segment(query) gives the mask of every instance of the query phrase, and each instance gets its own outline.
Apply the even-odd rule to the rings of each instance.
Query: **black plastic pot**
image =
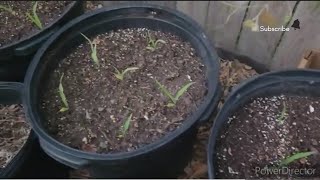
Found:
[[[11,161],[5,168],[0,168],[0,178],[68,178],[69,168],[57,162],[53,159],[46,155],[40,147],[38,140],[34,132],[32,130],[25,144],[19,152]],[[23,85],[19,83],[0,82],[0,103],[5,105],[16,104],[21,104],[23,96]]]
[[[219,99],[219,93],[220,88],[218,80],[219,68],[219,64],[218,57],[202,28],[188,17],[174,10],[169,9],[165,7],[145,4],[137,5],[125,5],[121,5],[98,10],[81,16],[73,20],[64,26],[47,41],[40,49],[35,56],[27,72],[25,83],[26,100],[24,104],[28,107],[28,114],[31,123],[35,131],[39,137],[41,146],[47,153],[58,161],[76,169],[84,168],[88,168],[92,176],[97,178],[172,178],[177,176],[183,169],[191,157],[192,147],[197,130],[197,125],[201,122],[207,120],[215,108]],[[145,146],[137,150],[129,152],[112,154],[99,154],[86,152],[74,149],[64,145],[51,137],[44,128],[42,121],[44,118],[39,109],[39,97],[40,91],[47,79],[49,75],[57,65],[58,59],[62,59],[66,55],[76,46],[85,41],[79,33],[81,32],[89,36],[120,28],[128,28],[130,27],[145,27],[156,30],[167,31],[174,33],[191,42],[202,59],[207,69],[208,89],[208,93],[203,103],[195,113],[186,120],[182,127],[169,134],[163,138],[151,144]]]
[[[71,4],[70,4],[63,14],[50,25],[37,33],[31,35],[16,42],[0,47],[0,81],[23,81],[27,68],[33,56],[40,46],[46,40],[63,25],[67,22],[76,17],[82,14],[84,10],[82,1],[75,1]]]
[[[221,128],[227,123],[229,117],[239,109],[249,102],[251,98],[262,97],[284,94],[307,96],[313,96],[320,97],[320,71],[314,70],[289,70],[287,71],[280,71],[267,73],[260,75],[245,82],[233,90],[223,106],[215,120],[213,127],[211,130],[207,152],[208,162],[208,168],[209,178],[212,179],[216,178],[215,176],[216,166],[215,162],[216,154],[215,150],[216,146],[216,140],[220,133]]]

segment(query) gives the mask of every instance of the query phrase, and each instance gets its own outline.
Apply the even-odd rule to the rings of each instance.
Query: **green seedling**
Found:
[[[128,72],[130,71],[134,71],[140,68],[136,67],[130,67],[121,72],[115,67],[114,68],[116,72],[115,74],[114,72],[115,77],[120,80],[123,80],[124,79],[124,75]]]
[[[161,85],[156,79],[156,82],[159,87],[159,88],[164,95],[168,98],[169,98],[171,102],[170,102],[165,106],[170,107],[174,107],[179,99],[187,90],[193,83],[194,85],[194,82],[191,82],[185,85],[179,90],[178,91],[174,97],[163,85]]]
[[[132,112],[128,117],[123,125],[122,124],[120,131],[121,129],[121,135],[119,136],[124,137],[125,136],[130,126],[131,121],[132,117]]]
[[[64,106],[60,109],[60,112],[64,112],[68,110],[69,108],[66,97],[64,93],[63,84],[62,86],[62,81],[64,74],[62,74],[60,78],[59,89],[59,94]]]
[[[5,7],[7,6],[1,5],[0,6],[0,10],[3,10],[8,12],[12,14],[12,15],[16,15],[15,11],[13,11],[13,9],[9,6]]]
[[[162,43],[165,44],[166,42],[164,40],[160,39],[156,40],[152,38],[148,30],[148,44],[146,48],[147,49],[153,51],[151,52],[155,51],[156,48],[158,43]]]
[[[285,102],[283,102],[283,108],[281,114],[279,116],[276,120],[278,123],[282,125],[287,117],[287,108]]]
[[[100,66],[99,61],[97,55],[97,44],[92,42],[88,37],[81,33],[80,34],[89,42],[91,49],[91,57],[93,61],[98,67]]]
[[[286,166],[295,161],[300,159],[305,158],[311,155],[316,154],[318,153],[314,151],[309,151],[311,152],[300,152],[288,157],[288,158],[285,159],[281,161],[279,165],[282,166]]]
[[[38,2],[35,2],[32,8],[32,16],[30,13],[26,13],[27,17],[40,29],[43,29],[43,27],[41,22],[36,12],[37,8],[37,6]]]

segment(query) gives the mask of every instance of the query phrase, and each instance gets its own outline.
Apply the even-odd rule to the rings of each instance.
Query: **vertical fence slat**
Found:
[[[301,1],[298,6],[290,24],[290,28],[294,21],[294,20],[298,19],[300,23],[300,29],[295,30],[291,27],[289,32],[286,32],[282,40],[279,45],[275,54],[273,58],[273,62],[271,66],[272,69],[282,69],[295,68],[298,64],[305,50],[309,48],[320,48],[320,8],[316,6],[317,1]]]
[[[176,8],[177,6],[177,10],[181,11],[188,15],[198,22],[204,29],[206,20],[209,1],[177,1]]]
[[[223,1],[225,2],[217,1],[212,1],[209,6],[208,15],[206,25],[206,30],[211,39],[214,41],[216,47],[221,47],[226,50],[234,51],[237,39],[245,13],[248,1]]]
[[[271,60],[273,56],[276,47],[281,37],[282,31],[256,31],[258,32],[251,31],[251,28],[243,27],[240,37],[239,42],[236,49],[238,53],[245,55],[266,65],[270,67]],[[269,7],[269,11],[277,22],[275,26],[276,27],[286,26],[285,20],[285,16],[290,15],[294,6],[296,2],[294,1],[252,1],[249,6],[248,12],[245,20],[255,18],[261,10],[266,3]],[[259,28],[264,25],[263,24],[259,24]]]

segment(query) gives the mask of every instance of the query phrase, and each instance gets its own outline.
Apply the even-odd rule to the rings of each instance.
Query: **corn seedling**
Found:
[[[318,153],[314,151],[309,151],[311,152],[300,152],[288,157],[288,158],[285,159],[281,161],[279,165],[282,166],[286,166],[295,161],[300,159],[305,158],[311,155],[316,154]]]
[[[132,71],[139,69],[140,68],[134,67],[130,67],[121,72],[115,67],[114,68],[116,72],[115,74],[114,72],[115,77],[120,80],[123,80],[124,78],[124,76],[127,72]]]
[[[27,16],[39,29],[43,29],[42,23],[41,22],[36,12],[37,8],[38,1],[37,3],[36,1],[33,5],[32,10],[32,15],[29,13],[26,14]]]
[[[97,44],[92,42],[88,37],[81,33],[82,36],[89,42],[91,49],[91,57],[93,61],[98,67],[100,66],[99,61],[97,55]]]
[[[63,78],[64,74],[62,74],[60,78],[59,89],[59,94],[64,106],[60,109],[60,112],[64,112],[68,110],[69,108],[66,97],[64,93],[64,91],[62,83]]]
[[[121,127],[121,133],[120,137],[124,137],[126,134],[130,126],[131,121],[132,117],[132,112],[127,118],[123,125]]]
[[[278,123],[282,125],[287,117],[288,113],[287,115],[287,108],[285,102],[283,102],[283,108],[281,113],[277,119],[276,120]]]
[[[160,39],[156,40],[152,38],[148,30],[148,44],[146,48],[147,49],[153,51],[151,52],[155,51],[156,48],[158,43],[162,43],[165,44],[166,42],[164,40]]]
[[[0,6],[0,10],[3,10],[8,12],[12,14],[12,15],[16,15],[15,11],[13,11],[13,9],[9,6],[5,7],[7,6],[1,5]]]
[[[178,91],[174,96],[162,85],[156,80],[156,82],[159,87],[159,88],[164,95],[168,98],[169,98],[171,102],[170,102],[165,106],[170,107],[174,107],[179,99],[187,90],[193,83],[194,85],[194,82],[191,82],[185,85],[179,90]]]

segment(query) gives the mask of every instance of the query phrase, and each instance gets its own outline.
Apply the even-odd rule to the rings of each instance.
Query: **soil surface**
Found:
[[[25,121],[25,118],[22,106],[20,105],[12,105],[8,106],[0,105],[0,168],[4,168],[14,157],[24,145],[29,135],[31,129]]]
[[[217,142],[217,160],[218,168],[216,174],[218,178],[284,178],[313,177],[320,177],[320,157],[318,152],[320,149],[320,136],[319,132],[320,122],[320,98],[281,95],[281,96],[266,97],[253,99],[244,108],[237,111],[233,116],[229,118],[228,124],[222,131],[220,138]],[[306,152],[314,150],[317,154],[304,158],[299,159],[286,166],[279,168],[279,163],[286,158],[300,152]],[[277,170],[266,172],[267,168],[274,168]]]
[[[172,34],[155,31],[149,31],[153,39],[161,39],[166,43],[158,43],[155,51],[147,50],[147,35],[148,29],[142,28],[136,28],[113,31],[90,38],[96,43],[100,67],[96,66],[90,56],[91,52],[89,43],[84,38],[84,43],[74,49],[72,53],[65,58],[50,78],[44,90],[42,105],[47,121],[47,127],[50,133],[59,141],[69,146],[86,151],[101,153],[109,153],[134,150],[158,140],[179,127],[185,119],[195,111],[202,101],[207,92],[205,73],[205,68],[190,43],[183,41],[178,37]],[[175,107],[165,107],[170,100],[160,92],[156,79],[162,84],[173,94],[190,81],[195,83],[180,97]],[[69,110],[59,114],[62,103],[58,91],[59,81],[61,73],[65,73],[62,83],[69,106]],[[136,67],[140,69],[126,73],[123,80],[119,80],[114,76],[115,71],[114,67],[122,71],[130,67]],[[126,133],[121,133],[122,128],[126,122],[130,114],[133,114]]]
[[[27,17],[26,13],[32,14],[33,1],[1,1],[0,3],[0,47],[14,42],[36,33],[41,30]],[[54,21],[62,15],[67,6],[73,1],[38,1],[37,8],[36,12],[42,24],[43,28],[50,25]],[[10,7],[13,12],[8,11],[1,8],[3,6],[7,8]]]

